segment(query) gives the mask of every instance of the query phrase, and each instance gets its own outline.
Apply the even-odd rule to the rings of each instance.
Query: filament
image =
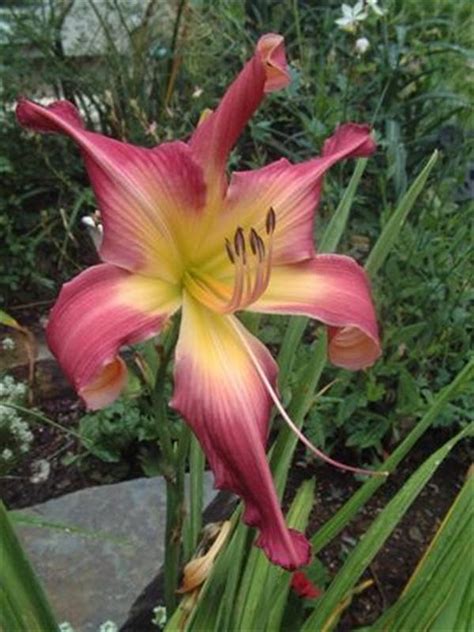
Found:
[[[290,428],[304,445],[320,459],[339,469],[359,474],[375,476],[388,476],[389,472],[368,470],[344,464],[331,458],[311,443],[286,412],[277,395],[249,344],[242,332],[242,327],[239,321],[232,319],[231,322],[237,334],[242,342],[252,361],[257,372],[275,405],[281,415]]]

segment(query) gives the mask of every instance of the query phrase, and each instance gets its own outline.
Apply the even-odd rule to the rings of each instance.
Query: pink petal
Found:
[[[371,297],[370,285],[364,270],[351,258],[339,255],[317,255],[312,260],[290,265],[273,267],[268,289],[258,301],[251,306],[251,311],[286,314],[301,314],[317,319],[329,325],[329,358],[334,364],[349,369],[355,370],[371,366],[381,354],[375,311]]]
[[[103,260],[140,273],[157,275],[170,281],[175,280],[179,274],[179,265],[183,236],[198,221],[204,206],[206,194],[201,168],[193,161],[189,147],[185,143],[177,142],[164,144],[154,149],[141,148],[84,130],[80,115],[74,106],[66,101],[56,101],[47,108],[23,99],[17,105],[17,118],[22,125],[35,131],[60,133],[70,136],[80,146],[96,197],[101,211],[104,228],[104,239],[100,253]]]
[[[260,530],[256,544],[263,549],[271,561],[288,569],[294,569],[309,562],[310,548],[303,535],[286,527],[275,491],[265,452],[271,403],[270,398],[248,354],[233,327],[233,317],[220,316],[206,309],[187,296],[184,301],[181,331],[176,352],[175,391],[171,405],[185,417],[201,443],[215,476],[216,487],[231,490],[239,495],[245,503],[244,522]],[[272,357],[260,342],[247,333],[248,342],[271,383],[275,384],[277,369]]]
[[[260,38],[255,53],[229,88],[215,111],[204,118],[195,131],[189,142],[193,153],[205,170],[206,180],[217,197],[221,196],[225,187],[224,177],[225,167],[229,153],[249,119],[258,107],[266,93],[286,87],[290,81],[285,56],[283,36],[271,33]]]
[[[274,236],[273,257],[274,264],[292,263],[306,259],[314,255],[313,219],[315,210],[318,204],[325,172],[336,163],[343,159],[370,155],[376,149],[368,127],[349,123],[340,127],[325,143],[322,156],[300,164],[294,165],[283,159],[257,170],[234,173],[231,180],[226,197],[224,214],[221,219],[223,232],[229,232],[230,226],[238,224],[246,228],[252,227],[263,234],[266,216],[271,206],[276,214],[276,228]]]
[[[176,289],[159,280],[132,274],[108,264],[101,264],[88,269],[63,286],[58,299],[51,312],[47,330],[47,339],[50,347],[70,381],[90,409],[97,409],[107,405],[116,399],[126,382],[126,368],[118,353],[120,347],[146,339],[158,333],[169,317],[179,306],[179,297]]]

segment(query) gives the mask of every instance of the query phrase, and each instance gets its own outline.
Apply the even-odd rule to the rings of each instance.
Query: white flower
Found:
[[[338,26],[343,30],[350,32],[354,32],[357,28],[359,22],[365,20],[368,16],[367,12],[364,9],[364,5],[362,0],[358,0],[358,2],[352,7],[346,4],[342,4],[341,8],[343,16],[335,21]]]
[[[373,10],[376,15],[380,17],[384,15],[386,13],[385,12],[382,8],[378,6],[378,0],[366,0],[366,3],[368,7]]]
[[[60,623],[59,626],[59,632],[74,632],[74,629],[68,621]]]
[[[32,475],[29,480],[34,484],[38,484],[47,480],[49,476],[50,472],[50,463],[45,459],[38,459],[31,464]]]
[[[8,448],[4,448],[0,456],[5,461],[9,461],[13,456],[13,451]]]
[[[164,627],[166,623],[167,619],[167,614],[166,607],[162,606],[156,606],[153,610],[154,618],[153,616],[152,623],[160,627]]]
[[[365,54],[370,47],[370,43],[368,39],[365,37],[361,37],[356,40],[355,45],[356,54],[361,55]]]
[[[6,351],[10,351],[14,349],[15,349],[16,345],[14,340],[10,337],[8,336],[3,339],[1,344],[3,349]]]
[[[118,627],[115,622],[108,620],[100,625],[99,632],[118,632]]]

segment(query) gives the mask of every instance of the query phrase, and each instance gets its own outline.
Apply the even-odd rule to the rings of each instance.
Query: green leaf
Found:
[[[370,629],[374,632],[389,630],[395,632],[413,629],[440,631],[451,630],[468,632],[472,619],[468,611],[472,608],[473,569],[471,564],[466,564],[472,550],[472,534],[474,514],[474,506],[472,502],[474,490],[474,472],[471,472],[431,543],[417,567],[398,601],[385,612]]]
[[[317,604],[313,612],[302,627],[302,632],[308,632],[316,630],[331,629],[336,622],[334,615],[340,603],[350,592],[405,513],[444,459],[459,441],[469,435],[474,435],[474,424],[463,430],[447,442],[427,459],[406,482],[401,489],[378,516],[357,546],[352,552],[330,585],[327,591]]]
[[[244,573],[237,600],[237,609],[234,613],[233,625],[240,630],[262,629],[267,620],[269,611],[272,609],[274,594],[280,584],[288,585],[292,574],[270,563],[265,555],[260,549],[252,548]],[[299,530],[305,530],[313,504],[314,488],[314,480],[309,480],[302,483],[292,503],[287,517],[288,525]]]
[[[415,202],[425,185],[429,175],[437,160],[439,152],[435,151],[430,158],[427,163],[401,200],[397,208],[388,221],[377,241],[372,249],[365,266],[368,273],[372,277],[378,272],[395,243],[406,219]]]
[[[358,186],[367,164],[367,159],[363,158],[358,160],[353,174],[349,183],[337,208],[324,232],[322,239],[318,247],[318,252],[323,253],[330,253],[335,251],[338,245],[346,226],[357,189]]]
[[[6,509],[0,500],[0,538],[2,549],[0,569],[0,596],[1,600],[0,617],[0,629],[10,632],[22,632],[26,631],[45,632],[57,632],[58,626],[49,604],[41,586],[15,533]]]

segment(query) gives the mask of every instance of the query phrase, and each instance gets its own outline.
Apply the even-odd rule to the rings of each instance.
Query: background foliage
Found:
[[[433,149],[441,149],[441,159],[385,267],[385,275],[375,281],[374,290],[383,335],[384,359],[369,371],[355,375],[326,369],[325,382],[338,378],[307,418],[308,435],[327,450],[343,446],[360,451],[361,461],[375,461],[416,422],[425,405],[464,365],[472,339],[472,324],[467,315],[472,293],[472,158],[473,133],[469,125],[472,108],[472,12],[467,1],[437,0],[428,3],[396,0],[383,3],[384,17],[371,12],[354,33],[339,29],[334,21],[341,16],[339,2],[332,0],[315,3],[293,0],[240,2],[203,0],[141,3],[141,11],[125,0],[84,0],[96,16],[103,48],[100,56],[83,41],[77,42],[77,55],[64,50],[61,32],[77,1],[10,2],[0,16],[6,25],[0,50],[1,92],[0,115],[0,225],[4,241],[0,261],[0,296],[9,307],[28,300],[53,298],[62,282],[96,259],[79,218],[96,207],[77,152],[63,138],[33,136],[19,129],[11,110],[18,93],[40,98],[70,97],[80,108],[89,126],[114,136],[147,145],[188,135],[204,107],[214,106],[263,31],[284,33],[294,82],[287,92],[271,96],[255,117],[232,155],[231,168],[259,165],[282,155],[296,161],[312,156],[341,121],[371,122],[378,140],[378,154],[370,160],[358,191],[346,236],[338,250],[363,260],[393,209]],[[348,164],[334,170],[327,180],[316,227],[316,239],[336,208],[353,167]],[[263,339],[277,350],[286,323],[281,317],[261,321]],[[314,325],[305,332],[306,346],[296,360],[286,396],[287,404],[316,334]],[[469,394],[451,404],[439,424],[459,424],[466,420]],[[122,46],[117,45],[110,14],[119,15],[123,30]],[[363,55],[356,52],[356,40],[364,35],[371,45]]]

